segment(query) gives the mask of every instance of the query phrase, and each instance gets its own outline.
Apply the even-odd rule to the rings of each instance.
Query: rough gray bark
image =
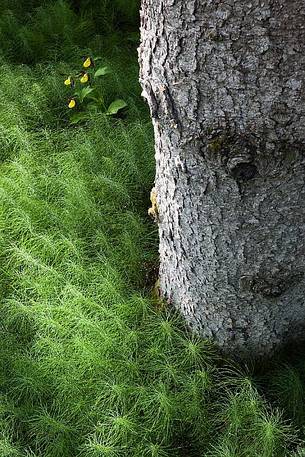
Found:
[[[156,152],[156,185],[159,215],[160,253],[160,282],[163,295],[179,309],[193,328],[205,337],[212,337],[227,351],[242,354],[267,354],[291,336],[297,338],[303,336],[305,320],[305,157],[305,0],[142,0],[141,21],[140,80],[151,110],[155,132]]]

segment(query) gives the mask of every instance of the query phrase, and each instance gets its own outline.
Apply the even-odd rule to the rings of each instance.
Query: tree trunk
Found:
[[[159,217],[160,253],[160,285],[165,298],[181,311],[192,328],[203,336],[214,339],[225,351],[245,356],[270,353],[289,338],[300,338],[304,332],[305,314],[305,157],[305,0],[142,0],[141,21],[142,38],[139,55],[141,69],[140,80],[151,110],[155,133],[156,153],[156,187]]]

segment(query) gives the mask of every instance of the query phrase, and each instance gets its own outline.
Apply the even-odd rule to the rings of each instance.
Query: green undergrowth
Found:
[[[134,45],[138,36],[139,10],[140,0],[101,0],[97,1],[87,0],[0,0],[0,52],[13,62],[31,64],[48,60],[53,62],[63,59],[67,60],[85,46],[94,45],[96,49],[101,44],[104,51],[111,52],[111,47],[116,46],[120,48],[128,42]]]
[[[304,371],[302,363],[276,367],[267,380],[254,376],[253,371],[223,361],[209,342],[203,341],[188,332],[180,318],[170,310],[156,305],[150,293],[156,279],[157,259],[157,235],[155,226],[148,220],[149,193],[154,177],[153,138],[150,120],[140,98],[135,58],[113,50],[104,62],[114,70],[103,86],[105,99],[121,96],[128,102],[128,109],[122,118],[110,119],[101,114],[94,115],[85,125],[69,126],[63,77],[73,65],[77,65],[76,52],[67,61],[33,66],[12,66],[2,59],[0,103],[0,294],[0,457],[292,457],[301,457],[304,420]]]

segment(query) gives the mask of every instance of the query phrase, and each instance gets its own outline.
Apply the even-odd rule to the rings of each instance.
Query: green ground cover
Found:
[[[124,2],[117,2],[115,9],[104,1],[105,11],[94,22],[94,9],[84,2],[75,10],[66,2],[29,2],[25,20],[22,13],[26,2],[5,1],[0,18],[0,36],[8,37],[2,47],[0,78],[0,295],[0,457],[192,457],[301,457],[304,424],[304,363],[301,356],[292,366],[274,361],[268,372],[222,360],[210,343],[200,340],[189,333],[178,316],[168,309],[159,306],[150,293],[156,278],[158,248],[156,228],[146,215],[154,176],[153,137],[151,123],[138,86],[135,33],[129,30],[132,19],[126,12],[124,31],[108,33],[96,38],[95,30],[111,12],[111,24],[117,23],[117,10],[131,12]],[[86,124],[73,126],[68,123],[67,91],[62,76],[78,65],[81,56],[92,52],[101,56],[114,72],[103,80],[104,97],[110,101],[120,96],[129,104],[126,112],[116,119],[94,113]]]

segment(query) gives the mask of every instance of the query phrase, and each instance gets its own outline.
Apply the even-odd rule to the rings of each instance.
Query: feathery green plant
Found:
[[[123,41],[134,40],[134,36],[138,29],[140,0],[101,0],[97,2],[90,0],[78,0],[69,2],[65,0],[2,0],[0,15],[0,40],[1,44],[0,51],[13,61],[30,64],[48,60],[57,61],[64,58],[68,61],[82,48],[86,47],[92,41],[112,42],[121,45]]]

